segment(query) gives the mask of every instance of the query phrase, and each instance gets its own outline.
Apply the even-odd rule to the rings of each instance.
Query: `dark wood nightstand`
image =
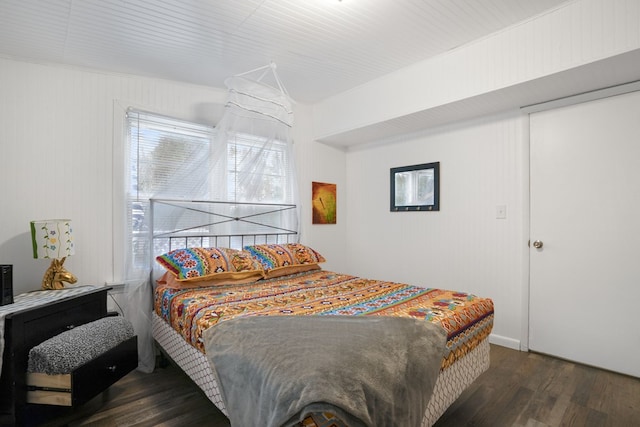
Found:
[[[5,340],[2,371],[0,379],[0,425],[30,425],[35,423],[30,421],[31,416],[42,411],[44,406],[49,407],[49,405],[35,405],[27,403],[27,392],[26,377],[29,352],[31,348],[52,337],[73,328],[102,318],[107,315],[107,287],[97,287],[77,295],[73,295],[7,314],[5,318]],[[130,352],[116,379],[113,375],[105,380],[106,384],[94,384],[103,381],[93,377],[95,373],[90,371],[94,385],[92,393],[99,393],[137,366],[137,351],[134,350],[135,359]],[[87,395],[83,401],[91,397]],[[112,361],[106,360],[107,365]]]

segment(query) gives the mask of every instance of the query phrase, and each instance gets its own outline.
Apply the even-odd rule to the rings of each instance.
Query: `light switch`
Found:
[[[499,219],[506,219],[507,213],[506,214],[507,208],[507,206],[505,205],[497,205],[496,208],[496,218]]]

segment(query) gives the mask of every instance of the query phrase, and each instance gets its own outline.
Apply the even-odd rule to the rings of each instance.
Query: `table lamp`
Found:
[[[56,289],[60,289],[64,288],[64,281],[71,284],[76,283],[77,279],[74,275],[65,269],[63,265],[67,256],[74,255],[75,251],[72,230],[71,221],[67,219],[52,219],[50,220],[31,221],[31,231],[33,247],[33,255],[35,259],[43,258],[52,259],[52,263],[45,273],[43,278],[42,285],[42,290]]]

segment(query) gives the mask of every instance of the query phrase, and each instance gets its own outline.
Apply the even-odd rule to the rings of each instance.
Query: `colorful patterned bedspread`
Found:
[[[193,346],[203,352],[202,332],[217,323],[241,316],[268,315],[357,315],[414,317],[441,324],[448,334],[448,352],[442,362],[442,369],[446,368],[473,349],[490,334],[493,323],[493,300],[461,292],[419,287],[404,284],[368,279],[321,270],[313,271],[240,285],[220,285],[212,287],[185,289],[172,288],[166,285],[158,285],[155,294],[155,309],[157,314],[166,321]]]

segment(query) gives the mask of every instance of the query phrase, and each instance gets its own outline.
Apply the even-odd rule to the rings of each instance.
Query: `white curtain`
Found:
[[[175,229],[183,219],[175,215],[163,218],[164,223],[158,225],[157,219],[150,225],[149,199],[207,200],[238,202],[281,203],[297,205],[298,195],[290,132],[293,122],[292,103],[275,73],[275,67],[271,65],[254,71],[271,70],[277,83],[277,88],[263,83],[264,74],[256,80],[246,74],[227,78],[228,98],[223,117],[213,133],[209,144],[203,143],[206,139],[201,128],[167,118],[145,130],[143,122],[151,117],[140,112],[130,112],[129,140],[131,149],[138,150],[133,157],[138,163],[129,165],[130,178],[126,184],[127,203],[126,220],[125,280],[126,292],[125,316],[131,321],[138,336],[139,362],[138,370],[151,373],[155,364],[155,355],[151,333],[152,285],[155,253],[150,242],[149,234],[152,225],[166,230]],[[297,215],[294,224],[280,224],[287,228],[298,227]],[[145,145],[145,139],[162,138]],[[163,134],[163,123],[167,129]]]

